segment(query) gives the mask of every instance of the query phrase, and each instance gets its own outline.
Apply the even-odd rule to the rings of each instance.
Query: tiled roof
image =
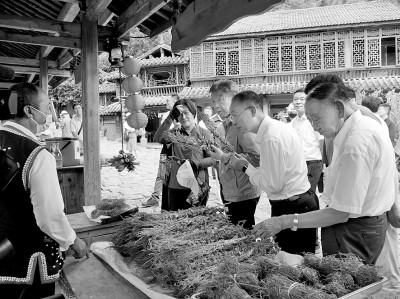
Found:
[[[390,77],[367,78],[357,79],[350,79],[344,80],[345,84],[355,90],[362,89],[366,90],[387,89],[400,88],[400,77],[396,76]],[[271,83],[257,84],[239,85],[239,91],[247,90],[251,90],[259,94],[276,94],[291,93],[300,88],[304,88],[308,82],[283,82],[281,83]],[[183,99],[210,98],[209,87],[185,87],[179,95]]]
[[[189,57],[176,56],[174,57],[162,57],[158,58],[144,59],[140,61],[142,67],[156,66],[165,65],[169,65],[184,64],[188,63],[189,59]]]
[[[389,2],[375,1],[368,2],[349,4],[290,10],[280,10],[268,12],[258,15],[246,17],[237,21],[228,28],[222,32],[212,35],[212,37],[217,37],[242,34],[270,32],[282,31],[294,29],[305,29],[310,28],[357,24],[400,20],[400,6]]]
[[[118,102],[105,106],[101,106],[99,110],[100,115],[111,115],[116,113],[120,113],[121,109],[121,104]],[[165,105],[169,96],[159,96],[155,97],[144,97],[145,99],[145,107]],[[128,109],[124,108],[124,113],[128,112]]]
[[[116,84],[114,83],[108,82],[106,81],[101,84],[99,84],[99,93],[116,93]]]

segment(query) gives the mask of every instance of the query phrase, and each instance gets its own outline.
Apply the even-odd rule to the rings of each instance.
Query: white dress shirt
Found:
[[[37,225],[45,233],[58,243],[62,250],[67,250],[70,245],[74,243],[76,237],[76,233],[71,227],[64,212],[64,205],[56,169],[56,163],[54,158],[47,150],[43,150],[36,156],[29,173],[28,187],[30,190],[30,196]],[[23,133],[30,139],[37,140],[34,134],[24,127],[13,122],[7,122],[3,124],[12,127]]]
[[[379,120],[386,133],[389,134],[389,130],[388,126],[384,120],[382,119],[378,113],[374,113],[374,114]]]
[[[395,165],[395,158],[393,148],[389,137],[382,126],[371,118],[362,115],[360,111],[355,111],[346,121],[334,140],[334,147],[331,165],[326,170],[326,188],[324,194],[331,208],[345,212],[350,213],[350,218],[356,218],[364,216],[376,216],[390,210],[394,202],[397,186],[397,171]]]
[[[297,116],[290,123],[297,133],[302,143],[306,162],[307,161],[318,160],[322,160],[322,158],[319,141],[323,139],[323,136],[318,133],[318,132],[314,130],[311,124],[304,113],[301,117]]]
[[[300,139],[294,129],[281,121],[275,120],[266,115],[260,126],[255,141],[256,145],[256,149],[260,155],[260,167],[256,168],[249,164],[246,174],[249,175],[251,183],[267,193],[269,200],[280,200],[289,198],[295,195],[301,194],[309,190],[311,186],[308,180],[307,173],[307,167],[304,156]]]

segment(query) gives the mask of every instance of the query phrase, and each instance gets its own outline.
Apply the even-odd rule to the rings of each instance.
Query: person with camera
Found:
[[[43,90],[29,83],[20,83],[11,87],[11,92],[17,95],[17,110],[15,118],[6,121],[0,131],[0,148],[2,152],[0,164],[0,298],[5,294],[7,299],[20,298],[39,298],[54,295],[55,289],[55,282],[58,278],[63,265],[64,256],[62,252],[70,248],[74,251],[76,258],[83,258],[87,253],[87,248],[85,242],[78,238],[70,225],[64,212],[64,205],[57,175],[55,159],[37,139],[35,135],[44,123],[52,117],[51,110],[51,101]]]

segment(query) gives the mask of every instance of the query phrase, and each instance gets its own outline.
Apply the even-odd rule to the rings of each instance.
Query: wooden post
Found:
[[[39,80],[40,88],[44,90],[47,95],[48,93],[48,62],[46,57],[41,57],[40,60],[39,64],[40,68]]]
[[[84,138],[83,142],[84,152],[84,187],[85,205],[93,205],[101,200],[101,185],[100,162],[99,113],[99,98],[98,61],[98,42],[97,21],[89,21],[87,17],[83,15],[82,26],[82,86],[83,108],[83,130]]]

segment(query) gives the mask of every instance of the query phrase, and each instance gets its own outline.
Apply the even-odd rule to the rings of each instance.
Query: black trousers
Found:
[[[252,229],[253,225],[255,225],[255,221],[254,216],[257,205],[260,197],[255,198],[238,202],[232,202],[224,201],[224,203],[228,209],[228,215],[231,222],[235,225],[239,224],[239,222],[243,222],[243,227],[247,229]]]
[[[0,298],[9,299],[38,299],[54,295],[55,293],[55,283],[41,284],[40,275],[38,265],[35,272],[34,280],[32,285],[18,284],[14,284],[6,285],[0,284]]]
[[[162,204],[161,206],[162,210],[169,211],[176,211],[193,207],[193,206],[186,201],[191,191],[190,189],[177,189],[169,188],[164,185],[163,184]],[[201,204],[201,206],[206,206],[206,205],[208,198],[208,193],[205,199]]]
[[[345,223],[338,224],[321,229],[321,238],[323,254],[352,253],[356,254],[363,259],[366,264],[375,264],[382,250],[385,240],[387,225],[387,220],[386,213],[379,216],[369,217],[351,218]]]
[[[308,175],[308,179],[310,183],[311,187],[311,189],[315,192],[316,192],[316,188],[317,186],[322,173],[323,168],[323,164],[321,160],[314,160],[312,161],[307,161]]]
[[[315,253],[317,234],[317,229],[314,228],[310,229],[298,229],[296,232],[289,229],[283,230],[277,234],[275,240],[282,250],[292,254],[300,254],[306,252]],[[310,189],[310,190],[300,195],[298,199],[294,200],[282,200],[270,201],[271,205],[271,217],[297,213],[300,214],[320,209],[319,208],[319,202],[315,192]]]

